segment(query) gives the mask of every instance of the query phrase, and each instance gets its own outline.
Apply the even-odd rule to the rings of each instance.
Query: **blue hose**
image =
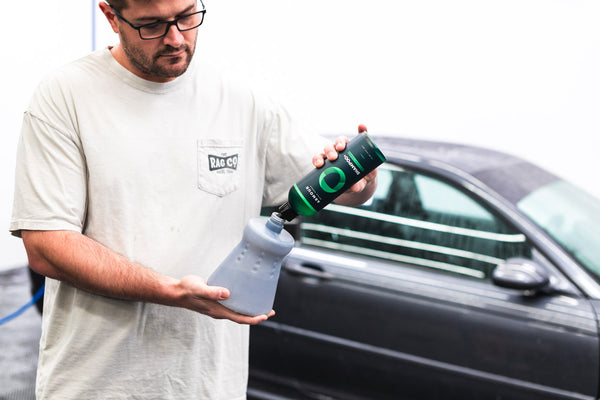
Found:
[[[40,288],[35,294],[30,301],[16,311],[9,315],[0,319],[0,326],[14,319],[24,313],[27,309],[35,304],[44,294],[45,284],[40,287]]]

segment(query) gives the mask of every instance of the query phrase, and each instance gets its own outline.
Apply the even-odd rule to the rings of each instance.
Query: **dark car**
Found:
[[[371,200],[360,207],[329,206],[312,217],[297,218],[288,229],[294,233],[298,243],[282,267],[275,303],[276,316],[251,328],[249,399],[258,399],[510,399],[598,399],[600,369],[599,333],[600,287],[600,201],[554,175],[522,159],[494,151],[462,145],[373,136],[389,161],[379,168],[377,191]]]

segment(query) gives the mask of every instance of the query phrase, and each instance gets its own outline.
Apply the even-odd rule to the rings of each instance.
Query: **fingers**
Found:
[[[319,168],[323,166],[324,164],[325,154],[323,153],[317,153],[319,154],[315,154],[312,159],[312,163],[315,168]]]
[[[243,314],[237,313],[233,311],[218,303],[217,304],[217,309],[215,309],[215,314],[210,316],[216,319],[226,319],[230,320],[239,324],[255,325],[266,320],[276,314],[273,310],[267,315],[248,316]]]
[[[350,187],[348,190],[351,192],[359,193],[363,191],[365,188],[367,184],[367,182],[363,179],[361,179]]]
[[[241,314],[229,309],[218,302],[227,299],[230,295],[230,291],[224,287],[212,286],[207,285],[204,280],[196,276],[187,276],[179,281],[179,286],[185,294],[181,296],[180,305],[194,311],[211,317],[217,319],[228,319],[237,323],[252,325],[259,323],[266,320],[276,313],[272,310],[267,315],[249,316]]]
[[[358,193],[362,192],[367,186],[367,185],[377,177],[377,169],[375,169],[361,179],[349,188],[348,191]]]
[[[323,152],[314,155],[312,161],[313,165],[317,168],[323,167],[326,159],[331,161],[335,161],[338,157],[338,153],[344,150],[349,139],[344,136],[339,136],[333,143],[329,143],[324,147]]]
[[[347,137],[343,136],[339,136],[336,140],[334,144],[334,149],[336,150],[335,159],[337,159],[337,152],[342,151],[346,148],[346,144],[347,144],[349,140]],[[329,156],[328,159],[330,159]]]
[[[327,144],[324,148],[323,152],[314,155],[312,161],[313,165],[317,168],[323,167],[325,160],[335,161],[338,157],[338,153],[344,150],[349,140],[346,136],[339,136],[333,143]],[[358,124],[358,133],[367,132],[367,127],[363,124]]]
[[[228,308],[216,301],[208,300],[199,300],[193,310],[209,316],[215,319],[227,319],[240,324],[254,325],[264,321],[276,314],[273,310],[265,315],[250,316],[238,313]]]
[[[250,316],[238,313],[226,307],[219,303],[216,303],[216,307],[214,311],[214,315],[210,315],[214,318],[219,319],[228,319],[232,321],[237,323],[242,324],[254,325],[264,321],[271,317],[275,315],[275,311],[271,310],[268,314],[264,314],[255,316]]]

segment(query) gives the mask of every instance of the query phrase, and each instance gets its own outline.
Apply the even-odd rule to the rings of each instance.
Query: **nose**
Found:
[[[183,34],[179,30],[176,25],[171,25],[168,30],[166,35],[164,37],[164,43],[171,46],[176,48],[180,47],[183,43],[184,42],[184,38]]]

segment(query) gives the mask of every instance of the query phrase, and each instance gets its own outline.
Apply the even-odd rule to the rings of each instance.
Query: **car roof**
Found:
[[[479,181],[496,192],[510,202],[514,204],[538,188],[552,182],[559,180],[557,176],[528,161],[507,153],[477,146],[455,143],[386,136],[370,136],[386,156],[388,161],[406,166],[408,165],[430,171],[444,169],[447,175],[453,175],[457,180],[474,182]]]

